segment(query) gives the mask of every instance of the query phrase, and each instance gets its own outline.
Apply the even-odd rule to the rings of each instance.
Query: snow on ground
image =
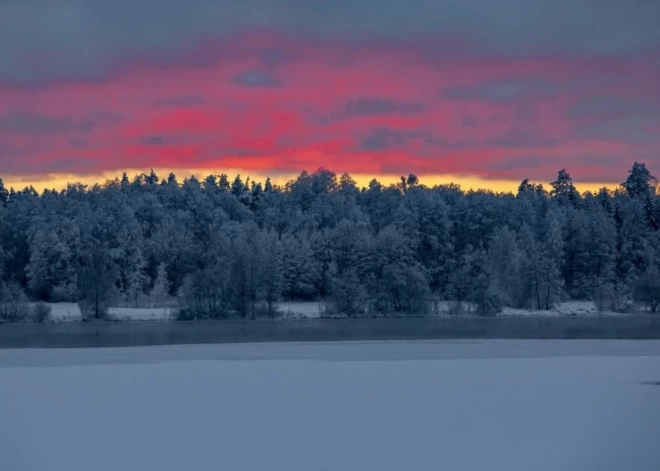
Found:
[[[55,322],[72,321],[80,321],[82,317],[80,308],[77,303],[49,303],[47,304],[51,309],[51,320]]]
[[[129,320],[133,321],[140,320],[170,320],[172,313],[172,309],[166,308],[110,308],[108,312],[111,319],[118,320]]]
[[[320,308],[319,303],[313,302],[282,302],[277,305],[278,309],[282,312],[283,317],[288,318],[320,318]]]
[[[592,316],[605,314],[616,315],[615,313],[600,313],[593,302],[570,301],[562,303],[550,310],[542,310],[538,311],[524,309],[504,308],[499,316]],[[173,309],[169,308],[111,308],[109,311],[110,317],[116,320],[168,320],[172,318]],[[282,313],[282,318],[320,318],[320,307],[318,302],[283,302],[276,305]],[[81,313],[77,303],[51,303],[52,313],[51,319],[56,322],[71,321],[81,321]],[[448,301],[442,301],[432,304],[430,314],[442,317],[452,315],[453,303]],[[470,309],[475,309],[466,303],[463,315],[470,315]]]
[[[585,301],[570,301],[561,303],[549,310],[535,310],[508,308],[504,308],[500,314],[502,316],[597,316],[605,314],[610,315],[616,315],[616,313],[604,313],[599,311],[593,302]]]
[[[532,310],[526,309],[504,308],[499,316],[591,316],[604,315],[596,307],[593,302],[585,301],[569,301],[560,304],[549,310]],[[283,314],[283,318],[316,318],[320,317],[319,303],[313,302],[286,302],[284,303],[279,303],[278,307]],[[457,315],[455,312],[456,307],[454,302],[448,301],[440,301],[430,304],[430,315],[440,317]],[[463,303],[461,315],[470,315],[477,307],[470,303]],[[614,313],[605,313],[609,315],[617,315]]]
[[[22,350],[0,351],[0,468],[14,471],[91,469],[98,470],[263,470],[459,470],[657,470],[660,459],[660,387],[651,383],[660,380],[660,341],[471,341],[467,342],[390,342],[143,347],[116,349]]]
[[[109,308],[109,314],[112,319],[119,320],[169,320],[173,309],[165,308]],[[77,303],[47,303],[51,308],[51,320],[55,322],[80,321],[82,318],[81,311]]]

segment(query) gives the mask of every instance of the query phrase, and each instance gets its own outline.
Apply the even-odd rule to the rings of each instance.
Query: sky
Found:
[[[374,176],[385,182],[413,172],[427,185],[452,181],[470,187],[512,189],[524,178],[548,183],[565,167],[583,189],[621,183],[635,160],[645,162],[653,173],[660,173],[660,0],[243,0],[239,2],[218,0],[4,0],[0,4],[0,175],[8,186],[63,187],[67,181],[91,182],[155,169],[163,177],[171,170],[178,175],[224,173],[284,181],[301,172],[323,166],[338,173],[349,172],[362,184]]]

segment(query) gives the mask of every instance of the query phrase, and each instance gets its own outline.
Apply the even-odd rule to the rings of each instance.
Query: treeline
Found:
[[[351,316],[374,315],[423,315],[435,300],[450,300],[459,309],[468,302],[481,315],[491,315],[504,306],[545,310],[564,299],[595,300],[602,310],[625,310],[632,300],[645,302],[654,312],[660,300],[660,199],[656,194],[655,181],[644,164],[635,164],[620,189],[578,194],[567,171],[561,170],[549,189],[524,179],[516,194],[461,190],[457,185],[424,186],[413,174],[396,185],[385,186],[374,180],[361,190],[347,173],[339,177],[323,168],[311,173],[304,172],[284,186],[213,175],[201,181],[192,177],[179,182],[173,173],[161,181],[154,172],[93,185],[71,184],[63,191],[6,190],[0,179],[0,306],[25,296],[33,301],[78,302],[89,317],[103,317],[109,306],[179,305],[181,319],[275,316],[277,301],[323,301],[328,312]]]

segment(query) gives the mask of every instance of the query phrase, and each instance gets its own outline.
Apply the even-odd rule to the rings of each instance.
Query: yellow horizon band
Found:
[[[70,173],[64,174],[50,174],[35,178],[28,176],[8,176],[3,179],[5,188],[13,188],[18,191],[30,186],[41,192],[45,189],[51,189],[60,190],[66,188],[68,183],[81,183],[87,185],[101,184],[108,180],[120,179],[125,172],[132,181],[134,176],[143,173],[148,173],[149,169],[127,169],[86,175]],[[522,180],[488,179],[476,176],[466,176],[446,174],[418,174],[420,183],[430,187],[437,185],[454,183],[458,185],[464,190],[488,190],[498,193],[516,193]],[[282,185],[295,178],[301,173],[275,173],[247,171],[243,169],[177,169],[153,168],[160,179],[166,178],[170,172],[174,173],[180,182],[193,175],[200,180],[211,174],[217,175],[221,173],[227,174],[231,182],[239,173],[244,182],[247,178],[263,183],[269,175],[273,184]],[[384,185],[395,184],[400,182],[401,175],[387,174],[372,174],[350,173],[351,177],[356,181],[358,187],[367,187],[369,182],[374,178]],[[619,187],[621,183],[609,182],[582,182],[573,180],[575,187],[581,194],[588,191],[595,192],[604,187],[612,190]],[[530,179],[530,182],[542,183],[547,190],[550,182],[542,182]],[[336,172],[339,177],[341,172]]]

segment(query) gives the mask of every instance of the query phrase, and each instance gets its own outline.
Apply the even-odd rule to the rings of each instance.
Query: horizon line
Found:
[[[366,188],[371,180],[375,179],[380,183],[386,185],[399,183],[405,175],[390,173],[363,173],[335,172],[329,167],[318,167],[311,171],[303,169],[298,172],[256,172],[238,168],[192,168],[188,169],[160,167],[155,166],[144,169],[131,168],[85,174],[77,173],[50,173],[32,177],[25,175],[11,175],[7,178],[2,178],[6,189],[12,188],[16,191],[31,187],[41,193],[45,190],[63,190],[70,184],[81,184],[89,186],[99,185],[122,177],[125,172],[130,178],[143,174],[147,174],[152,170],[158,175],[159,181],[166,179],[169,174],[173,173],[182,180],[193,176],[201,181],[207,176],[225,174],[233,180],[239,174],[244,182],[248,179],[263,183],[268,177],[273,184],[283,186],[288,182],[295,179],[304,171],[311,173],[323,168],[339,176],[345,173],[349,174],[359,188]],[[419,183],[428,187],[452,184],[458,185],[463,191],[492,191],[498,193],[516,193],[520,183],[526,179],[531,183],[549,185],[551,181],[529,178],[487,178],[475,175],[435,174],[413,173],[419,178]],[[605,182],[583,181],[573,179],[574,186],[582,194],[590,191],[594,193],[603,188],[613,190],[620,187],[621,182]]]

